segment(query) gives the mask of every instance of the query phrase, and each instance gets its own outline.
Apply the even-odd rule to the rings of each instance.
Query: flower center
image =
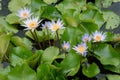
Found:
[[[25,12],[24,11],[23,16],[24,18],[28,16],[29,15]]]
[[[68,49],[68,46],[66,45],[64,45],[64,49]]]
[[[54,24],[53,26],[53,30],[57,31],[59,29],[59,25],[58,24]]]
[[[95,40],[98,41],[102,40],[101,39],[101,36],[96,36]]]
[[[85,49],[84,46],[79,46],[78,49],[79,52],[82,53],[86,50]]]
[[[32,22],[27,25],[31,28],[33,28],[37,27],[37,23],[36,22]]]
[[[86,42],[90,40],[89,39],[87,36],[85,39]]]

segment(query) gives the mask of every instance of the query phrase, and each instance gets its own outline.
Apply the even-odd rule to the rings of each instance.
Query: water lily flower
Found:
[[[45,22],[44,25],[43,23],[41,28],[48,28],[48,26],[49,22]]]
[[[25,7],[23,8],[19,10],[18,9],[17,16],[21,18],[19,19],[25,19],[31,16],[32,15],[31,10],[31,9]]]
[[[52,20],[52,22],[48,22],[47,24],[49,29],[53,32],[57,32],[56,31],[63,28],[63,22],[59,19],[58,18],[57,22],[56,22]]]
[[[70,43],[65,41],[64,41],[62,45],[63,50],[68,51],[70,48]]]
[[[87,54],[87,48],[88,48],[86,44],[87,43],[80,43],[82,44],[78,44],[76,47],[75,45],[73,49],[75,50],[75,51],[83,56],[86,56]]]
[[[24,30],[30,30],[34,31],[39,25],[39,23],[43,20],[40,20],[40,22],[38,17],[31,17],[23,21],[24,25],[21,25],[27,28]]]
[[[86,33],[86,35],[85,33],[82,37],[82,41],[85,42],[90,42],[92,38],[92,36]]]
[[[93,34],[93,38],[94,42],[97,42],[104,41],[106,37],[106,34],[102,32],[98,31],[95,31]]]

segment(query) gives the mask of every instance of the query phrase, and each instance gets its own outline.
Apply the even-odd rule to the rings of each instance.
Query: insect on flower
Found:
[[[17,16],[21,18],[19,19],[25,19],[31,16],[32,15],[31,10],[31,9],[25,7],[23,8],[19,10],[18,9]]]
[[[57,22],[56,22],[52,20],[52,22],[48,22],[47,24],[49,29],[53,32],[57,32],[56,31],[63,28],[63,24],[61,20],[59,19],[58,18]]]
[[[70,48],[70,43],[65,41],[64,41],[62,45],[63,50],[68,51]]]
[[[93,33],[93,38],[94,42],[97,42],[104,41],[106,37],[106,34],[102,32],[96,31]]]
[[[86,33],[86,35],[85,33],[82,37],[82,41],[85,42],[90,42],[92,38],[92,36],[90,36],[90,35]]]
[[[74,46],[74,48],[73,48],[75,51],[83,56],[86,56],[87,54],[87,48],[86,43],[82,43],[80,44],[76,45],[78,46]]]
[[[24,25],[21,25],[27,28],[24,30],[30,30],[34,31],[39,25],[39,23],[43,20],[40,20],[40,22],[38,17],[33,17],[29,18],[23,21]]]

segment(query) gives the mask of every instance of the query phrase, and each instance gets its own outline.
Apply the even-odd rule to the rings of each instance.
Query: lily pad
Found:
[[[111,11],[104,11],[103,13],[103,17],[106,23],[106,29],[112,29],[117,28],[120,24],[120,17],[113,12]]]

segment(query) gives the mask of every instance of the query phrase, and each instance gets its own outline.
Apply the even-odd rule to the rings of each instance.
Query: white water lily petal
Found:
[[[87,54],[87,48],[86,43],[82,43],[80,44],[76,45],[78,46],[74,46],[74,48],[73,48],[75,51],[83,56],[86,56]]]
[[[19,10],[18,9],[17,16],[21,19],[25,19],[31,16],[32,15],[31,10],[31,9],[25,7],[23,8]]]
[[[30,30],[34,31],[39,25],[39,23],[43,20],[40,20],[40,22],[38,17],[33,17],[29,18],[23,21],[24,24],[22,26],[26,27],[25,31],[26,30]]]
[[[99,31],[95,31],[93,34],[93,38],[94,42],[96,42],[105,41],[106,35],[105,33]]]

